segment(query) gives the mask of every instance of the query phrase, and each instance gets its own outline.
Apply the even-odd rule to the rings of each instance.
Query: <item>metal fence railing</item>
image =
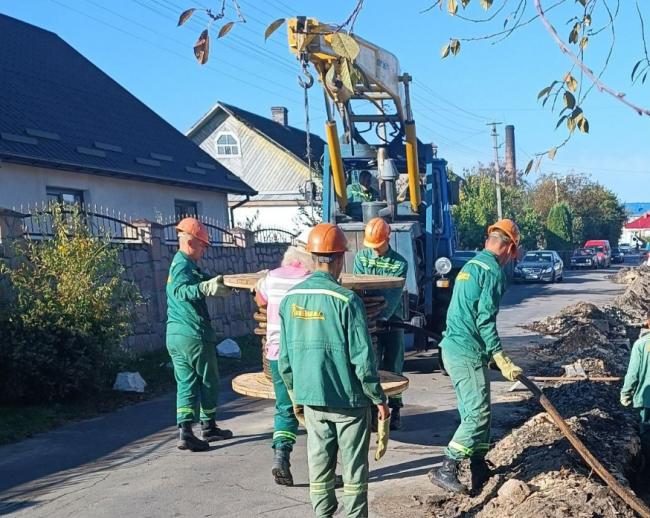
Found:
[[[253,231],[255,244],[295,244],[295,240],[297,235],[290,231],[278,228],[264,228]]]
[[[88,205],[80,207],[64,207],[60,212],[62,219],[72,222],[75,215],[79,215],[84,225],[86,225],[92,235],[102,237],[109,237],[111,241],[116,242],[129,243],[142,242],[148,230],[133,224],[131,219],[119,212],[111,211],[102,207],[92,207]],[[34,239],[45,239],[55,236],[53,225],[53,214],[51,206],[34,207],[28,207],[25,213],[21,206],[23,232],[25,236]]]
[[[241,246],[233,234],[223,227],[214,219],[202,216],[191,215],[189,216],[177,216],[168,219],[167,223],[163,225],[166,244],[172,245],[176,245],[178,241],[176,227],[179,221],[185,217],[193,217],[198,219],[207,227],[210,243],[212,246]]]

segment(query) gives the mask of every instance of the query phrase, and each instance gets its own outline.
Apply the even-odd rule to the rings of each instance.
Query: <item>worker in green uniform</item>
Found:
[[[650,329],[641,330],[640,338],[634,343],[627,372],[621,394],[621,403],[625,406],[632,406],[640,411],[640,429],[641,447],[645,462],[645,471],[650,470]],[[650,328],[650,312],[648,318],[648,328]]]
[[[447,326],[440,344],[444,364],[456,393],[461,422],[446,450],[442,467],[430,471],[429,476],[432,483],[447,490],[465,494],[469,489],[458,481],[458,472],[460,461],[470,459],[472,487],[474,491],[483,484],[490,474],[485,458],[489,448],[491,415],[489,379],[487,369],[488,361],[492,358],[505,378],[513,381],[524,372],[505,355],[497,330],[496,321],[500,302],[506,290],[506,277],[502,270],[509,260],[516,257],[520,234],[517,225],[507,218],[489,227],[484,251],[468,262],[458,274],[447,316]]]
[[[348,200],[348,204],[346,211],[348,215],[356,219],[362,218],[362,203],[379,200],[379,194],[377,190],[372,187],[373,176],[369,171],[364,170],[359,173],[358,183],[353,183],[348,186],[346,190]]]
[[[404,257],[390,247],[389,241],[391,230],[390,226],[382,218],[374,218],[366,224],[363,245],[368,248],[359,251],[355,257],[353,273],[362,274],[380,275],[405,278],[408,270],[408,264]],[[404,360],[404,330],[400,329],[377,331],[377,362],[379,369],[402,375]],[[372,295],[382,295],[386,301],[386,306],[377,318],[381,321],[392,322],[404,322],[403,290],[399,288],[387,290],[373,290],[367,294]],[[402,394],[389,396],[388,405],[391,410],[390,430],[400,430],[402,426],[400,411],[403,406]]]
[[[307,249],[314,259],[315,271],[309,278],[288,291],[280,306],[281,329],[278,370],[295,405],[304,405],[311,498],[317,517],[332,517],[338,506],[335,494],[335,470],[337,462],[337,451],[341,452],[344,488],[343,501],[348,517],[368,517],[368,457],[370,438],[370,407],[375,404],[383,423],[388,424],[389,412],[377,371],[363,303],[357,295],[340,285],[337,280],[343,268],[347,240],[341,228],[328,223],[320,223],[309,234]]]
[[[220,429],[216,424],[215,418],[220,387],[216,353],[217,337],[211,325],[206,299],[210,296],[223,297],[230,295],[230,290],[224,286],[222,276],[211,278],[203,274],[197,265],[206,247],[210,246],[207,228],[197,219],[189,217],[180,221],[176,228],[179,238],[179,249],[171,264],[166,291],[168,307],[167,330],[167,348],[172,359],[177,386],[177,420],[179,431],[178,449],[203,452],[209,448],[209,442],[232,438],[232,431]],[[201,440],[195,436],[192,429],[192,423],[198,416],[201,422]]]

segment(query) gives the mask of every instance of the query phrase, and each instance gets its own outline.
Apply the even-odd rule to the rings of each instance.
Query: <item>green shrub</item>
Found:
[[[558,203],[551,208],[548,216],[547,225],[547,247],[552,250],[571,250],[573,246],[573,219],[570,207],[565,203]]]
[[[133,321],[134,307],[143,302],[136,286],[122,278],[124,269],[119,260],[119,247],[111,244],[109,235],[96,236],[91,229],[91,221],[77,208],[52,204],[48,211],[34,216],[44,228],[50,227],[54,235],[51,239],[16,241],[13,269],[0,262],[0,272],[8,277],[11,287],[11,300],[3,309],[0,322],[0,403],[44,403],[75,398],[98,389],[122,340],[129,334]]]

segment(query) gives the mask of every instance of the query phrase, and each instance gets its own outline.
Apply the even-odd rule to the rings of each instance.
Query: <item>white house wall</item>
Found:
[[[305,225],[296,225],[299,213],[299,207],[275,206],[267,206],[253,207],[243,206],[234,210],[234,215],[235,221],[238,226],[245,226],[246,220],[255,218],[256,213],[259,211],[259,216],[255,219],[255,223],[252,228],[255,229],[258,225],[263,228],[277,228],[293,232],[297,230],[304,230]]]
[[[300,196],[299,189],[309,177],[308,169],[305,164],[286,151],[264,137],[235,118],[230,116],[221,109],[196,133],[190,138],[205,151],[261,194],[271,192],[296,192],[296,197]],[[239,140],[241,157],[218,157],[216,150],[216,136],[222,132],[230,132]]]
[[[154,183],[142,182],[50,169],[19,165],[2,162],[0,169],[0,207],[20,209],[21,205],[25,206],[46,201],[46,188],[51,187],[84,191],[84,202],[118,211],[135,219],[147,219],[155,222],[158,216],[171,216],[175,214],[174,200],[180,200],[196,202],[201,215],[212,218],[227,226],[228,219],[227,195],[222,193],[168,186]]]

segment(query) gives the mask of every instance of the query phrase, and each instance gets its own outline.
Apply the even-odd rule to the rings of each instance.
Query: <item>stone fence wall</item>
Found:
[[[126,340],[129,349],[141,352],[151,351],[165,347],[166,318],[167,308],[166,289],[169,267],[178,248],[165,243],[164,227],[143,219],[132,224],[142,228],[142,243],[128,243],[120,245],[119,257],[125,268],[125,277],[137,284],[147,303],[137,309],[136,322],[133,335]],[[278,267],[288,244],[255,244],[253,233],[243,229],[231,229],[234,239],[234,245],[214,246],[207,249],[199,263],[201,270],[208,275],[250,273]],[[208,305],[213,324],[220,338],[232,338],[252,333],[255,326],[253,315],[256,309],[252,294],[247,291],[239,291],[226,298],[208,298]],[[0,256],[11,262],[11,243],[18,239],[23,239],[20,214],[0,209]],[[7,289],[0,284],[0,304],[7,296]]]

